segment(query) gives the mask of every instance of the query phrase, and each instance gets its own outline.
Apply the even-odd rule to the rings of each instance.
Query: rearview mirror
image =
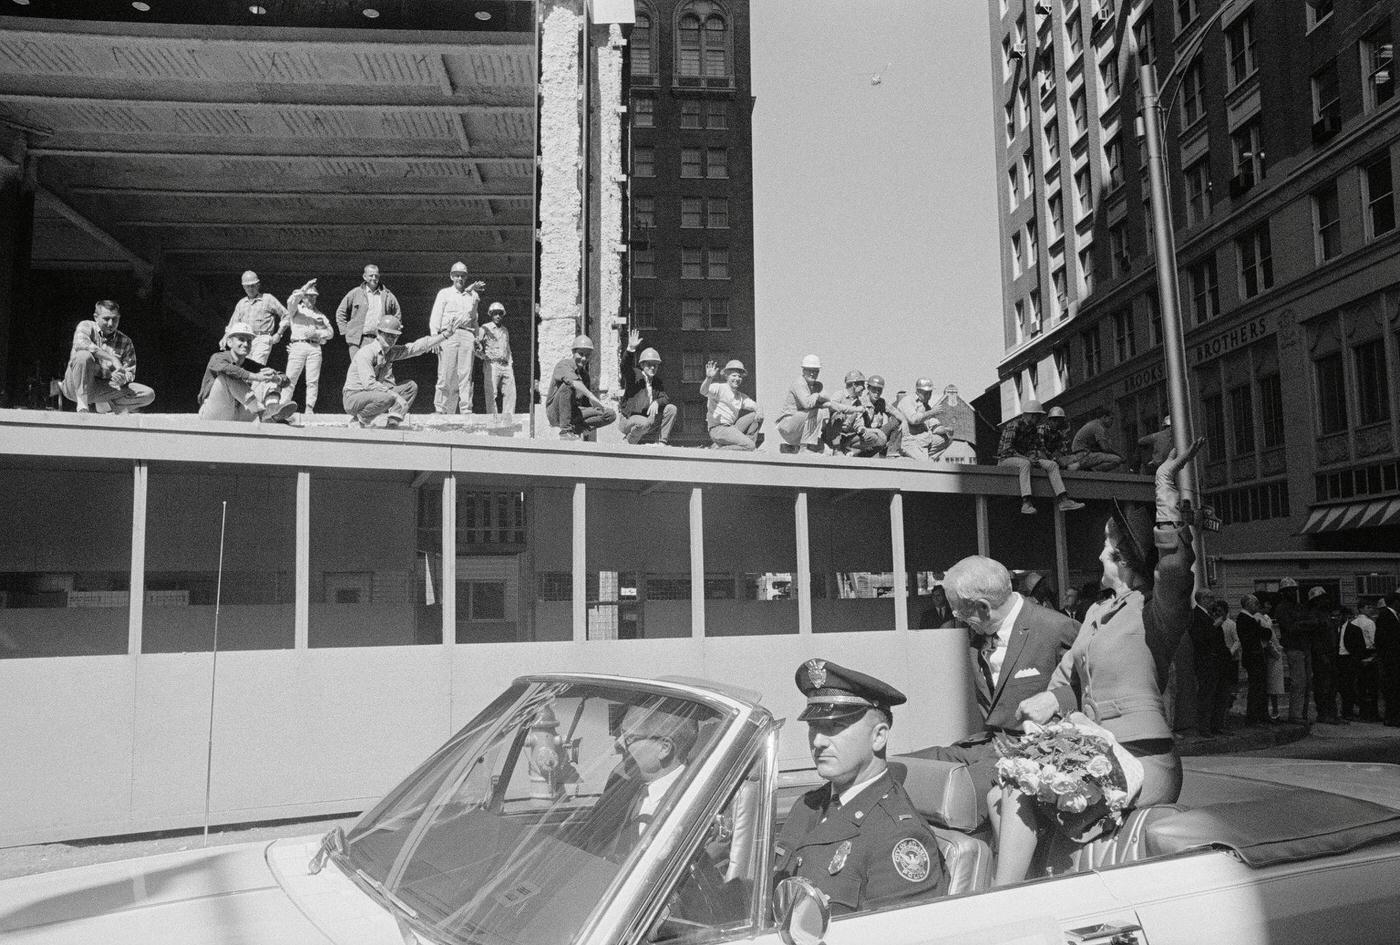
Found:
[[[782,939],[788,945],[820,945],[829,926],[830,920],[829,898],[807,879],[800,877],[790,877],[782,880],[775,889],[773,903],[774,917]]]

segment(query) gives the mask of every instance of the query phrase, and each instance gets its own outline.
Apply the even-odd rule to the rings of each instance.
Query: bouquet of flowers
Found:
[[[1004,788],[1013,788],[1037,800],[1042,812],[1050,817],[1065,835],[1081,843],[1119,825],[1142,785],[1142,765],[1117,744],[1111,733],[1076,712],[1069,719],[1040,726],[1028,722],[1024,736],[997,735],[995,746],[1000,757],[996,764],[996,782]]]

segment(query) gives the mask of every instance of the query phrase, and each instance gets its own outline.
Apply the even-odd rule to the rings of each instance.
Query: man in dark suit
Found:
[[[1222,627],[1211,612],[1216,599],[1212,593],[1202,590],[1196,594],[1196,604],[1192,611],[1188,631],[1192,643],[1195,684],[1195,724],[1200,737],[1213,737],[1223,732],[1223,725],[1217,728],[1217,721],[1224,723],[1217,710],[1217,694],[1221,681],[1223,661],[1232,659],[1225,641]]]
[[[919,629],[931,629],[951,627],[956,625],[956,619],[948,602],[944,588],[940,585],[934,585],[930,594],[930,606],[923,611],[919,623]]]
[[[1380,685],[1384,707],[1384,721],[1387,726],[1400,727],[1400,616],[1390,605],[1395,598],[1380,598],[1374,622],[1376,626],[1375,645],[1381,674]]]
[[[982,802],[993,781],[997,756],[992,738],[998,733],[1022,731],[1016,711],[1021,700],[1044,691],[1058,663],[1077,637],[1078,624],[1066,616],[1037,605],[1012,589],[1011,575],[1001,563],[987,557],[971,556],[958,562],[946,573],[942,584],[955,617],[970,629],[969,654],[977,702],[983,718],[982,729],[951,745],[925,748],[915,754],[923,757],[967,763]]]
[[[637,348],[642,344],[642,336],[637,330],[631,330],[622,360],[621,375],[625,388],[619,406],[619,427],[629,443],[634,444],[653,441],[663,446],[667,446],[677,415],[677,406],[671,403],[660,375],[661,357],[655,348],[647,348],[638,355]]]
[[[1266,647],[1271,638],[1271,631],[1260,623],[1257,617],[1260,608],[1258,598],[1251,594],[1241,599],[1241,608],[1236,620],[1236,630],[1241,650],[1242,661],[1247,677],[1246,719],[1250,722],[1265,723],[1269,722],[1267,684],[1267,658]]]

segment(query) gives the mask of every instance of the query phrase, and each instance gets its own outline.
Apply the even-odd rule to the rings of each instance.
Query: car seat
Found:
[[[902,783],[915,808],[929,823],[937,839],[949,877],[949,896],[984,890],[990,886],[993,869],[993,853],[988,843],[972,834],[982,824],[976,789],[966,764],[907,756],[895,756],[890,759],[889,767],[894,778]]]

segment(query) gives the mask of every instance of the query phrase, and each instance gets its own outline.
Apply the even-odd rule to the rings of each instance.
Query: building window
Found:
[[[1016,126],[1015,107],[1013,101],[1008,101],[1004,108],[1004,128],[1008,145],[1014,140],[1017,130]]]
[[[636,96],[633,100],[633,127],[644,128],[654,127],[655,99],[650,96]]]
[[[1230,189],[1232,197],[1240,197],[1266,176],[1265,154],[1261,141],[1261,125],[1257,117],[1235,130],[1231,136],[1231,153],[1234,172]]]
[[[650,178],[655,176],[655,152],[652,146],[635,146],[633,150],[633,165],[632,176],[642,178]]]
[[[1019,276],[1023,272],[1024,266],[1022,238],[1022,234],[1018,231],[1011,234],[1011,257],[1013,276]]]
[[[727,198],[708,198],[707,203],[707,227],[713,229],[729,229],[729,203]]]
[[[696,247],[682,247],[681,252],[681,279],[704,279],[703,266],[703,249]]]
[[[1139,61],[1145,64],[1155,63],[1155,40],[1154,13],[1150,5],[1142,10],[1134,27],[1139,53]]]
[[[1092,293],[1094,286],[1094,255],[1092,245],[1081,250],[1078,254],[1081,281],[1085,295]]]
[[[1175,4],[1176,16],[1176,27],[1178,33],[1183,32],[1198,16],[1198,5],[1197,0],[1176,0]]]
[[[1019,201],[1022,185],[1021,182],[1021,166],[1019,162],[1015,162],[1008,168],[1007,172],[1009,205],[1014,208]]]
[[[1018,130],[1029,126],[1030,111],[1029,96],[1026,88],[1024,85],[1017,90],[1016,99],[1016,118]]]
[[[1254,430],[1252,390],[1249,386],[1243,385],[1234,388],[1229,392],[1233,454],[1237,456],[1249,455],[1254,452],[1253,434]]]
[[[1366,216],[1367,238],[1374,238],[1389,232],[1395,228],[1395,213],[1391,161],[1388,151],[1362,166],[1362,181],[1367,211]]]
[[[1205,157],[1198,161],[1185,170],[1185,181],[1187,200],[1187,222],[1188,226],[1203,222],[1211,213],[1211,186],[1209,158]]]
[[[1025,300],[1017,300],[1014,304],[1014,346],[1019,346],[1026,337],[1026,311]]]
[[[1354,362],[1357,386],[1359,422],[1364,425],[1387,421],[1390,415],[1389,392],[1385,361],[1384,340],[1377,339],[1357,346],[1354,350]]]
[[[1252,21],[1253,11],[1248,10],[1237,18],[1226,30],[1226,34],[1229,52],[1229,80],[1232,87],[1238,85],[1253,74],[1257,67],[1255,43]]]
[[[1111,259],[1111,271],[1114,277],[1118,277],[1127,273],[1131,267],[1127,226],[1125,222],[1121,222],[1109,227],[1109,244]]]
[[[1201,400],[1204,418],[1207,460],[1213,462],[1220,462],[1226,459],[1226,443],[1223,398],[1218,394],[1204,396]]]
[[[1340,229],[1339,198],[1336,180],[1333,180],[1312,195],[1316,260],[1320,263],[1330,260],[1340,253]]]
[[[729,177],[728,168],[728,151],[724,148],[709,148],[706,152],[706,177],[713,179],[723,179]]]
[[[1123,156],[1121,137],[1115,136],[1107,141],[1104,148],[1105,160],[1107,166],[1109,190],[1115,189],[1124,183]]]
[[[1119,97],[1120,91],[1117,61],[1114,55],[1111,55],[1100,63],[1099,68],[1100,72],[1102,93],[1105,107],[1111,104]]]
[[[1093,377],[1100,372],[1102,365],[1102,355],[1099,329],[1097,325],[1082,333],[1081,338],[1083,353],[1085,377]]]
[[[1045,147],[1048,173],[1050,166],[1058,163],[1060,156],[1060,147],[1058,123],[1057,118],[1051,117],[1045,123],[1044,127]]]
[[[1093,209],[1093,198],[1091,176],[1087,167],[1075,173],[1074,178],[1078,208],[1078,216],[1081,218],[1092,213]]]
[[[730,326],[730,311],[728,298],[712,298],[707,301],[707,312],[710,330],[728,330]]]
[[[1022,174],[1023,182],[1022,197],[1028,197],[1033,193],[1034,173],[1034,157],[1031,149],[1028,149],[1022,159]]]
[[[632,314],[630,327],[640,330],[646,329],[650,330],[656,328],[655,311],[655,299],[651,297],[634,297],[632,301]]]
[[[726,280],[730,279],[729,262],[729,250],[725,248],[711,248],[706,251],[706,278],[712,280]]]
[[[1076,139],[1087,132],[1087,115],[1085,97],[1082,87],[1070,96],[1070,105],[1073,118]]]
[[[1307,25],[1309,30],[1326,20],[1333,14],[1334,0],[1305,0]]]
[[[1272,287],[1273,277],[1269,224],[1265,222],[1236,241],[1241,281],[1241,293],[1243,298],[1251,298]]]
[[[638,279],[649,279],[656,278],[654,249],[633,249],[632,254],[632,277]]]
[[[629,43],[631,58],[631,72],[635,75],[650,75],[655,73],[656,69],[652,46],[652,22],[650,16],[644,13],[637,12]]]
[[[703,228],[703,198],[697,197],[681,197],[681,228],[696,229]]]
[[[1062,265],[1052,271],[1052,289],[1054,293],[1055,313],[1057,319],[1062,318],[1067,314],[1069,305],[1066,273]]]
[[[1164,330],[1159,299],[1155,294],[1149,294],[1145,296],[1148,314],[1149,335],[1151,347],[1156,347],[1164,344]]]
[[[704,372],[705,356],[703,352],[695,352],[687,351],[682,353],[682,382],[688,384],[697,384],[704,379]]]
[[[696,0],[684,7],[677,22],[677,71],[680,76],[726,77],[730,74],[728,48],[729,34],[727,23],[717,4],[704,0]]]
[[[704,299],[687,298],[682,300],[681,307],[681,327],[683,331],[705,331]]]
[[[1020,57],[1019,55],[1013,58],[1012,51],[1013,46],[1010,35],[1003,38],[1001,45],[1003,64],[1003,81],[1007,81],[1011,78],[1014,68],[1014,64]]]
[[[1027,332],[1033,337],[1041,332],[1041,322],[1038,296],[1034,293],[1027,297],[1025,315]]]
[[[698,148],[682,148],[681,153],[681,177],[694,179],[703,177],[702,150]]]
[[[1203,116],[1205,107],[1203,68],[1202,62],[1198,55],[1186,69],[1181,89],[1182,101],[1182,127],[1191,125]]]
[[[645,229],[656,227],[655,221],[654,198],[649,196],[635,196],[633,200],[633,213],[634,227]]]
[[[706,105],[706,128],[710,130],[727,130],[729,125],[728,120],[728,103],[724,101],[709,101]]]
[[[1032,216],[1028,221],[1025,228],[1026,238],[1026,265],[1027,269],[1033,268],[1038,263],[1038,232],[1036,218]]]
[[[1329,138],[1339,130],[1341,122],[1337,61],[1333,60],[1312,76],[1310,82],[1312,100],[1313,134],[1314,142],[1320,142]]]
[[[1066,11],[1064,18],[1068,47],[1071,54],[1077,55],[1082,51],[1083,45],[1082,26],[1079,8]]]
[[[1049,234],[1052,241],[1060,238],[1064,233],[1063,224],[1062,195],[1057,192],[1049,197],[1047,203],[1049,214],[1050,229]]]
[[[1195,324],[1200,324],[1219,314],[1220,308],[1217,265],[1214,256],[1210,256],[1189,267],[1187,272],[1191,295],[1192,313]]]
[[[686,99],[681,101],[681,129],[702,129],[702,102],[695,99]]]
[[[1069,385],[1068,355],[1067,346],[1061,345],[1053,350],[1052,355],[1056,379],[1059,391],[1064,391]]]
[[[1318,359],[1315,363],[1319,418],[1319,432],[1326,434],[1346,431],[1348,424],[1348,415],[1342,354],[1333,354]]]
[[[1130,359],[1136,355],[1136,344],[1132,312],[1127,309],[1114,315],[1114,334],[1116,362],[1120,364]]]
[[[1268,449],[1284,445],[1284,426],[1280,376],[1275,374],[1259,378],[1257,382],[1260,413],[1260,437],[1263,448]]]
[[[1392,99],[1395,88],[1392,39],[1390,23],[1387,21],[1367,35],[1360,44],[1363,73],[1365,77],[1364,101],[1367,112]]]

